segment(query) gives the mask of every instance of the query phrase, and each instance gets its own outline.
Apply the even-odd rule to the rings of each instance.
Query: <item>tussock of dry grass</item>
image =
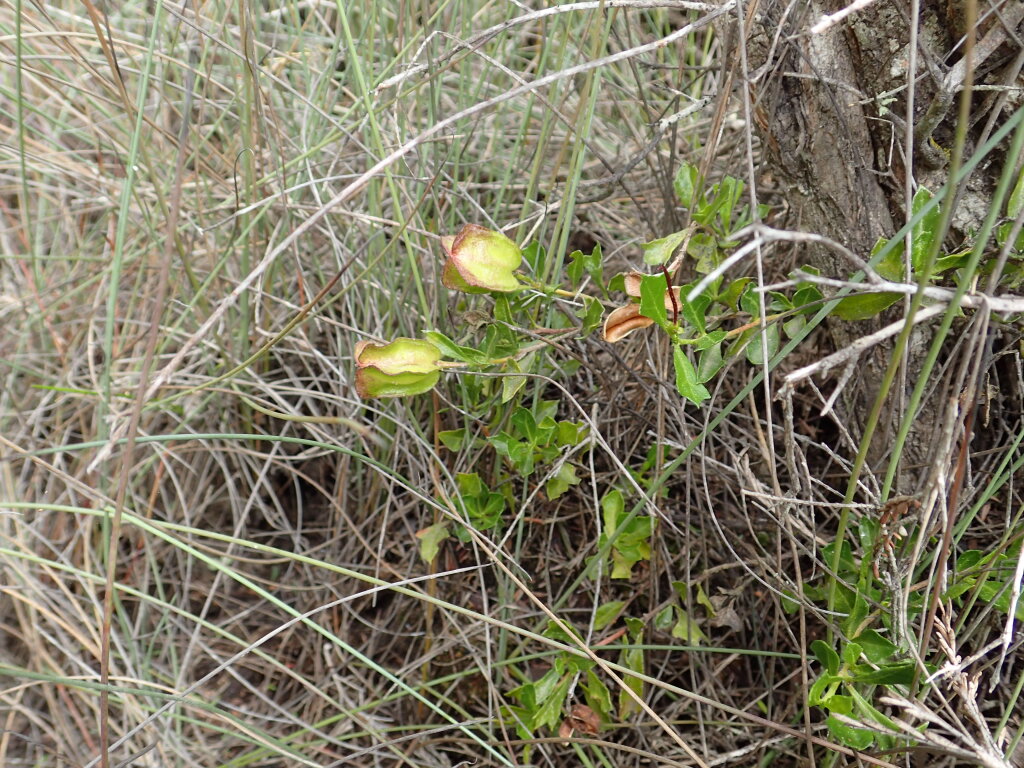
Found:
[[[0,8],[3,53],[0,185],[0,613],[0,764],[98,766],[104,739],[111,747],[109,766],[517,765],[525,746],[501,712],[511,688],[549,669],[553,650],[539,638],[552,608],[617,663],[622,636],[589,630],[595,605],[617,599],[648,625],[643,697],[662,724],[643,713],[575,744],[543,735],[531,748],[533,765],[673,765],[802,765],[827,753],[830,738],[816,713],[804,719],[809,643],[835,625],[819,604],[786,613],[782,598],[825,576],[825,556],[854,449],[805,389],[796,393],[791,414],[753,385],[757,370],[740,361],[725,370],[708,409],[684,408],[672,389],[668,349],[653,335],[612,348],[592,337],[549,352],[550,372],[578,363],[539,396],[562,399],[560,416],[590,421],[594,447],[570,456],[584,482],[551,502],[530,482],[515,485],[507,530],[472,544],[447,543],[432,567],[419,560],[416,532],[443,518],[459,472],[494,472],[494,451],[450,453],[435,442],[434,430],[482,425],[455,374],[432,396],[393,402],[361,402],[352,387],[351,350],[358,339],[416,335],[428,327],[464,334],[473,318],[440,286],[438,237],[471,220],[545,243],[552,262],[571,249],[603,245],[607,272],[638,264],[636,244],[682,226],[670,185],[679,158],[700,162],[719,96],[715,38],[705,25],[681,42],[568,75],[570,69],[655,41],[704,16],[686,8],[583,10],[531,19],[476,37],[527,9],[457,2],[356,4],[343,20],[332,4],[162,6],[159,19],[129,3],[105,16],[88,3]],[[941,712],[966,760],[998,750],[1019,725],[1019,662],[1015,638],[999,685],[981,695],[962,674],[918,697],[920,708]],[[600,496],[617,486],[661,516],[652,557],[629,582],[580,577],[597,545]],[[978,508],[963,546],[1019,548],[1019,497],[1013,484]],[[1016,472],[1018,404],[985,429],[986,453],[972,458],[968,506],[1007,456]],[[968,657],[999,637],[1004,616],[979,606],[966,626],[943,612],[937,624],[953,653]],[[708,638],[699,650],[653,627],[653,618],[674,600],[673,580],[691,585],[686,608]],[[730,120],[714,155],[711,174],[743,174],[744,133]],[[783,278],[799,255],[780,247],[765,261],[766,279]],[[367,169],[423,135],[409,151],[366,179]],[[513,88],[557,73],[550,84],[502,101]],[[704,107],[671,125],[658,122],[703,97]],[[875,514],[870,478],[853,516]],[[435,132],[438,123],[489,100],[495,103]],[[977,717],[957,721],[957,702],[979,702]],[[537,323],[573,305],[544,306],[538,296]],[[820,355],[810,344],[786,366]],[[698,449],[663,473],[697,439]],[[696,602],[698,585],[716,613]]]

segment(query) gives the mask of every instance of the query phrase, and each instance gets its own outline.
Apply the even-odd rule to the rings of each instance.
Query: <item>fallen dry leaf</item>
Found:
[[[606,318],[603,331],[604,340],[613,343],[618,342],[634,330],[649,327],[654,321],[639,314],[639,305],[631,303],[613,310]]]
[[[559,733],[560,738],[569,738],[575,729],[589,735],[597,735],[600,728],[600,717],[595,711],[585,704],[576,704],[572,708],[569,716],[560,724]]]
[[[593,709],[584,704],[575,704],[571,710],[570,717],[580,723],[579,730],[592,735],[596,735],[599,731],[600,725],[600,717]]]
[[[710,598],[711,602],[714,606],[715,614],[709,621],[710,626],[718,628],[726,628],[731,631],[742,631],[744,624],[742,619],[734,606],[734,597],[726,595],[715,595]]]

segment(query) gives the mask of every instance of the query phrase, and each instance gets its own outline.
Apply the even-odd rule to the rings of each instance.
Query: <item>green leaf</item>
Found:
[[[553,419],[557,414],[561,401],[557,400],[542,400],[532,408],[536,422],[539,424],[549,419]]]
[[[526,740],[534,738],[534,733],[528,728],[531,718],[531,710],[521,706],[501,705],[498,711],[501,722],[513,725],[517,736],[521,739]]]
[[[601,505],[603,513],[603,520],[606,531],[609,535],[619,526],[620,518],[623,514],[624,510],[624,498],[622,493],[618,489],[614,489],[605,494],[601,501]]]
[[[788,338],[793,338],[797,337],[806,325],[806,318],[800,314],[783,322],[782,328]]]
[[[718,212],[726,202],[725,198],[717,195],[718,185],[713,185],[708,193],[703,196],[700,202],[693,211],[693,219],[703,227],[709,230],[721,229],[715,225],[715,219]]]
[[[846,297],[840,300],[833,310],[833,314],[846,321],[857,321],[869,319],[875,317],[888,307],[895,303],[901,298],[901,294],[895,293],[866,293]]]
[[[511,423],[516,429],[515,434],[531,443],[538,444],[538,430],[536,422],[531,411],[523,407],[519,407],[514,412],[511,418]]]
[[[551,446],[552,441],[556,438],[558,430],[558,425],[552,417],[545,417],[537,421],[536,441],[539,446]],[[555,450],[552,455],[557,456],[559,452]]]
[[[837,585],[835,592],[835,610],[842,612],[850,612],[854,610],[856,598],[856,592],[848,587],[841,585]]]
[[[583,338],[589,335],[602,324],[604,309],[600,301],[593,296],[583,295],[584,306],[575,312],[575,315],[582,320],[582,327],[578,338]]]
[[[585,271],[597,285],[604,289],[603,280],[603,258],[601,248],[598,243],[589,255],[578,250],[569,255],[570,263],[567,269],[568,276],[574,285],[578,285]]]
[[[753,320],[759,319],[761,312],[759,295],[754,285],[749,285],[741,294],[739,299],[740,307],[743,311],[749,314]]]
[[[788,590],[784,590],[783,594],[780,598],[781,606],[784,612],[788,615],[792,615],[796,613],[799,608],[799,604],[793,597],[793,593]]]
[[[467,429],[441,431],[437,433],[438,438],[443,445],[450,451],[457,452],[461,449],[465,442],[467,435]]]
[[[849,726],[830,715],[826,721],[829,732],[840,742],[857,750],[866,750],[874,743],[874,734],[870,731]]]
[[[700,583],[696,583],[696,590],[697,593],[695,597],[697,603],[705,608],[709,617],[716,617],[716,611],[712,602],[708,597]]]
[[[489,491],[486,495],[474,501],[470,502],[469,507],[471,522],[480,531],[493,529],[499,525],[505,509],[505,499],[501,494]]]
[[[794,307],[798,308],[802,314],[812,314],[817,311],[822,300],[823,296],[817,286],[810,283],[802,283],[794,292],[792,303]]]
[[[571,486],[578,485],[581,481],[576,476],[576,471],[574,466],[566,462],[558,470],[553,476],[548,479],[545,488],[546,494],[549,500],[556,499],[567,491]]]
[[[858,682],[867,684],[890,685],[909,685],[913,682],[917,668],[915,662],[899,662],[883,666],[876,670],[865,668],[858,668],[852,677]]]
[[[501,456],[506,457],[518,471],[525,476],[532,473],[533,469],[534,445],[517,440],[506,432],[502,432],[497,435],[493,435],[487,440]]]
[[[1004,614],[1009,614],[1011,603],[1011,592],[1006,581],[998,581],[988,580],[978,588],[979,599],[993,604],[997,610]],[[1018,601],[1014,615],[1017,620],[1024,620],[1024,601]]]
[[[839,656],[831,646],[819,639],[812,642],[811,646],[811,650],[814,656],[822,665],[829,674],[833,675],[837,674],[840,666],[840,660]]]
[[[904,241],[900,240],[890,246],[890,241],[880,237],[872,248],[870,261],[874,261],[880,251],[889,246],[889,251],[883,258],[875,263],[874,267],[876,272],[884,278],[889,280],[902,282],[906,275],[906,267],[904,259]]]
[[[560,447],[574,447],[580,444],[589,435],[589,428],[584,422],[559,421],[556,425],[555,443]]]
[[[719,344],[727,338],[727,332],[721,329],[706,333],[696,339],[692,345],[696,350],[701,351],[705,350]]]
[[[625,550],[630,549],[640,544],[646,545],[653,532],[654,522],[654,518],[646,515],[635,517],[627,523],[617,539],[616,544],[620,549]]]
[[[502,377],[502,390],[501,401],[503,404],[511,401],[527,382],[527,376],[513,374]],[[508,367],[516,372],[527,373],[531,371],[534,356],[532,352],[521,360],[512,360],[508,362]]]
[[[1007,201],[1006,214],[1008,218],[1015,219],[1024,207],[1024,167],[1022,167],[1018,180]]]
[[[578,285],[585,271],[583,260],[583,253],[579,250],[575,250],[568,257],[569,263],[567,267],[567,274],[572,284]]]
[[[641,291],[640,314],[653,320],[661,327],[667,331],[669,324],[665,302],[667,289],[666,278],[662,273],[654,275],[644,275],[641,280]]]
[[[606,685],[592,670],[587,670],[586,682],[582,685],[586,704],[598,714],[603,722],[610,721],[612,713],[612,703],[610,691]]]
[[[688,324],[694,328],[698,334],[704,334],[706,331],[706,312],[712,300],[706,295],[699,296],[691,302],[687,301],[684,296],[689,292],[690,286],[684,286],[680,293],[680,310],[681,314]]]
[[[620,659],[620,664],[640,674],[644,673],[644,651],[639,648],[628,648],[623,650]],[[619,719],[625,719],[633,712],[639,710],[639,706],[627,692],[624,687],[619,693]],[[623,675],[625,686],[642,698],[643,694],[643,681],[631,675]],[[633,643],[640,644],[642,636],[638,633],[633,639]]]
[[[889,660],[897,650],[897,646],[873,629],[867,629],[860,633],[856,638],[862,647],[864,655],[871,663],[880,664]]]
[[[590,255],[584,257],[584,265],[587,271],[598,285],[603,286],[603,255],[601,245],[596,243]]]
[[[563,643],[574,644],[577,640],[571,635],[558,623],[549,619],[547,625],[542,634],[546,637]]]
[[[823,704],[832,712],[849,716],[853,711],[853,700],[851,696],[838,695],[834,695],[828,698],[827,703]]]
[[[671,605],[667,605],[654,616],[654,626],[657,631],[666,631],[674,625],[675,621],[675,606]]]
[[[697,405],[710,398],[710,393],[699,380],[695,369],[681,345],[674,345],[673,350],[673,360],[676,377],[676,387],[679,394]]]
[[[447,523],[437,523],[419,531],[415,535],[420,540],[419,551],[421,559],[428,564],[433,561],[439,552],[440,544],[450,536]]]
[[[613,622],[621,613],[626,604],[625,601],[610,601],[599,606],[595,612],[594,619],[594,629],[598,631],[603,630]]]
[[[869,605],[864,595],[867,590],[866,585],[862,582],[858,582],[853,608],[847,617],[842,622],[842,628],[845,635],[849,636],[855,636],[860,630],[869,611]],[[862,567],[867,566],[870,570],[870,564],[866,562],[866,558],[862,560]],[[858,649],[858,656],[860,652]]]
[[[782,312],[792,310],[795,306],[788,296],[783,293],[776,291],[771,291],[767,294],[772,298],[767,307],[770,312]]]
[[[523,709],[529,712],[533,711],[537,708],[536,691],[536,684],[531,682],[516,687],[509,691],[507,695],[519,701],[523,705]]]
[[[712,379],[724,367],[724,358],[722,352],[722,342],[719,342],[714,345],[702,351],[698,358],[697,373],[697,379],[702,384]]]
[[[744,293],[747,286],[751,281],[751,278],[746,277],[742,277],[731,282],[725,291],[721,293],[716,297],[716,301],[735,311],[739,310],[738,302],[740,298]]]
[[[643,259],[646,264],[654,266],[666,265],[671,259],[675,251],[687,236],[687,230],[683,230],[641,245],[643,253]]]
[[[673,182],[673,188],[680,205],[691,210],[699,203],[699,172],[697,167],[684,161],[677,170]]]
[[[694,646],[698,646],[707,639],[705,634],[701,631],[695,619],[691,618],[687,611],[676,605],[677,621],[671,633],[674,638],[683,640]]]
[[[630,579],[632,575],[632,567],[638,562],[650,559],[650,546],[644,542],[640,542],[627,547],[614,546],[612,552],[612,579]]]
[[[812,706],[827,706],[827,703],[834,694],[834,686],[837,678],[826,673],[817,678],[808,691],[808,704]]]
[[[857,562],[854,558],[852,552],[852,547],[848,541],[842,542],[840,557],[840,575],[858,574]],[[826,545],[822,549],[824,562],[831,564],[833,560],[835,548],[835,541]]]
[[[956,564],[957,570],[961,572],[974,567],[990,559],[986,554],[979,550],[967,550],[957,559]]]
[[[650,549],[649,540],[653,531],[653,517],[635,517],[623,526],[617,537],[611,542],[612,578],[619,579],[627,579],[631,577],[633,564],[650,558]],[[620,528],[620,524],[630,517],[625,511],[623,495],[615,488],[604,496],[601,503],[604,530],[599,540],[599,547],[606,547],[611,536]]]
[[[474,365],[485,365],[490,361],[484,353],[470,347],[458,345],[443,333],[436,331],[426,331],[423,336],[438,348],[444,357]]]
[[[502,323],[491,323],[486,326],[483,340],[479,347],[484,357],[482,364],[490,364],[493,358],[503,358],[513,356],[519,352],[521,340],[517,332],[507,325]]]
[[[766,327],[765,332],[766,340],[762,341],[760,329],[754,334],[746,348],[746,359],[753,365],[761,365],[765,364],[764,345],[766,341],[767,353],[769,361],[778,351],[781,344],[779,323],[771,323]]]
[[[870,720],[892,731],[899,731],[898,727],[894,721],[874,707],[864,696],[860,694],[855,686],[849,686],[847,689],[854,702],[855,709],[862,719]],[[914,663],[910,663],[912,667]]]
[[[556,690],[564,672],[565,663],[564,659],[556,656],[552,667],[539,679],[534,684],[536,703],[539,705],[550,698]]]
[[[912,227],[911,240],[911,263],[914,273],[919,272],[924,268],[929,250],[933,247],[937,233],[940,215],[940,207],[936,205]],[[915,194],[912,203],[912,214],[915,216],[923,210],[934,197],[925,187],[920,187]]]
[[[456,480],[461,496],[478,497],[488,491],[486,487],[478,474],[474,473],[457,473]]]
[[[542,699],[539,707],[534,715],[533,721],[534,727],[546,726],[550,729],[555,729],[563,717],[563,709],[570,685],[573,677],[565,674],[550,693]]]
[[[529,265],[533,273],[537,274],[542,272],[546,256],[546,250],[538,242],[533,241],[522,249],[522,254],[523,258]]]
[[[596,664],[592,659],[588,659],[566,655],[566,667],[568,672],[574,676],[585,672],[593,668]],[[578,644],[580,638],[569,638],[567,642],[571,644]]]
[[[722,201],[717,211],[719,220],[721,224],[720,229],[725,234],[731,231],[732,218],[736,210],[745,185],[741,180],[726,175],[716,187],[716,201]]]
[[[613,568],[611,577],[615,579],[629,579],[632,575],[632,568],[637,562],[649,560],[651,553],[649,540],[653,530],[653,519],[645,516],[635,518],[627,524],[617,538],[613,542],[611,551]],[[614,532],[610,530],[602,539]]]
[[[643,635],[645,624],[642,619],[634,617],[625,617],[624,621],[627,627],[627,633],[631,642],[638,644],[642,643]]]
[[[527,443],[518,443],[511,447],[508,458],[519,473],[525,477],[533,473],[535,466],[534,446]]]
[[[500,322],[512,324],[514,320],[513,312],[510,300],[508,294],[496,294],[494,304],[494,319]]]
[[[842,659],[844,664],[851,667],[857,664],[861,654],[862,648],[860,644],[855,642],[848,642],[842,649]]]
[[[933,275],[938,275],[951,269],[959,269],[967,265],[970,259],[970,251],[962,251],[957,253],[944,255],[937,258],[933,270]]]
[[[699,274],[709,274],[719,263],[719,249],[717,239],[712,235],[702,232],[695,232],[687,245],[687,253],[695,262],[695,271]]]

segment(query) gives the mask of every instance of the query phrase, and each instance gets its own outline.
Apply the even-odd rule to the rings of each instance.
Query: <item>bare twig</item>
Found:
[[[811,27],[810,32],[813,34],[819,34],[827,30],[850,15],[871,5],[876,0],[855,0],[854,2],[842,9],[832,14],[823,14],[821,18]]]
[[[775,291],[805,283],[809,283],[842,289],[846,288],[852,290],[850,295],[861,294],[894,293],[911,296],[920,292],[928,299],[946,306],[955,298],[955,291],[937,286],[927,286],[921,287],[913,283],[901,283],[879,279],[878,282],[867,284],[851,281],[834,279],[808,273],[798,273],[800,277],[763,287],[762,291]],[[958,305],[965,309],[985,309],[995,312],[1013,314],[1024,312],[1024,297],[1013,295],[990,296],[980,293],[964,294],[959,300]]]
[[[824,373],[839,365],[855,359],[866,350],[885,340],[899,333],[905,325],[906,318],[896,321],[873,333],[858,339],[847,347],[811,364],[791,372],[784,377],[785,385],[790,386],[802,380],[819,373]],[[933,306],[920,310],[913,319],[914,324],[923,322],[945,311],[945,306]]]

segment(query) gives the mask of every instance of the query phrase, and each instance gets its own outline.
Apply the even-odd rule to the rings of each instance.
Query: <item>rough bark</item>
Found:
[[[910,32],[909,4],[880,0],[818,35],[808,30],[825,13],[834,13],[846,4],[765,0],[757,8],[747,35],[749,70],[747,81],[755,108],[755,129],[761,141],[764,164],[782,184],[789,203],[798,209],[797,227],[833,238],[866,259],[879,237],[891,237],[905,221],[904,180],[909,169],[917,183],[936,190],[946,181],[945,151],[951,146],[954,134],[955,92],[949,86],[963,67],[956,47],[964,28],[961,3],[943,0],[921,0],[914,125],[917,129],[914,157],[907,157],[904,144]],[[1023,3],[1009,0],[978,24],[978,82],[1001,82],[1019,50],[1008,41],[1020,26]],[[844,394],[839,414],[856,435],[876,395],[890,350],[882,348],[864,357],[855,380]],[[984,217],[999,164],[980,167],[972,188],[961,201],[953,230],[968,231]],[[931,429],[938,421],[923,413],[904,453],[907,463],[927,463]],[[830,319],[829,331],[837,348],[873,330],[889,317],[854,324]],[[842,279],[856,270],[832,252],[822,249],[806,254],[825,273]],[[993,106],[1013,106],[980,96],[972,113],[972,141],[989,126],[985,119]],[[900,416],[894,407],[872,446],[875,460],[883,459]],[[928,342],[924,329],[913,338],[908,356],[911,386],[917,381],[913,373]]]

